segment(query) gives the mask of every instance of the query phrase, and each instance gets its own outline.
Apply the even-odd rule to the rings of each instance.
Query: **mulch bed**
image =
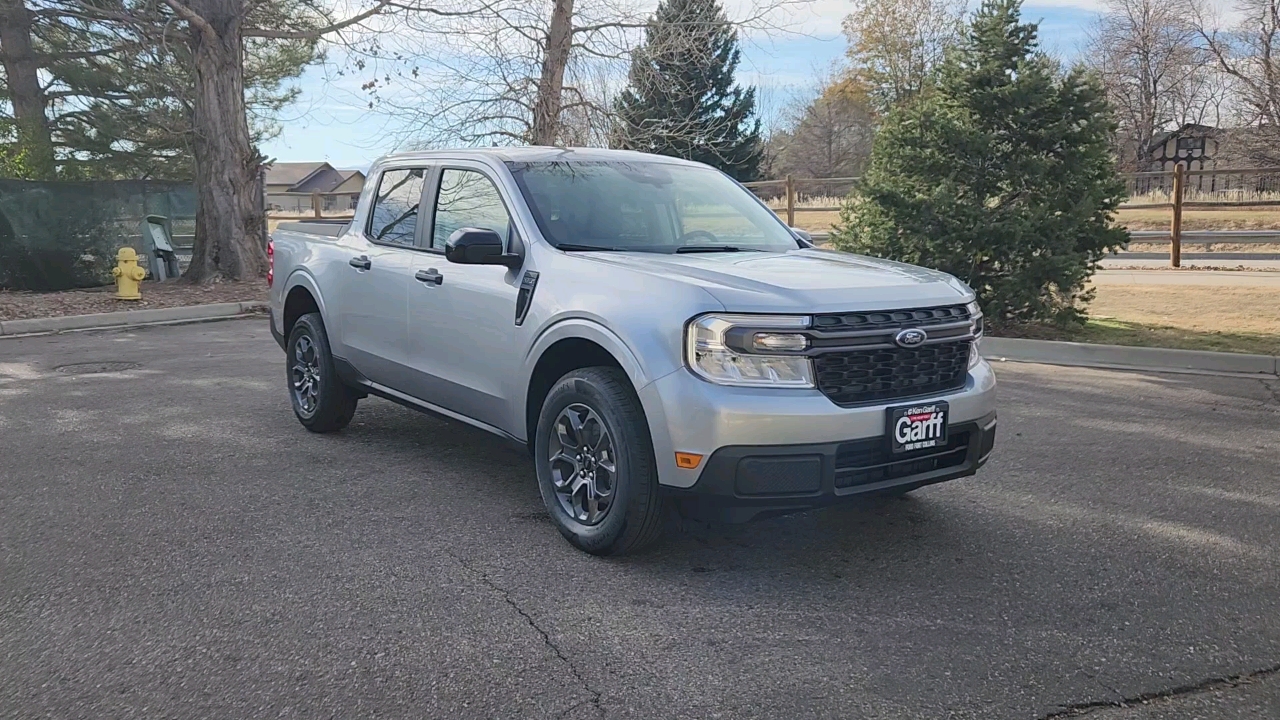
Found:
[[[0,291],[0,321],[46,317],[103,313],[127,310],[150,309],[245,301],[265,301],[269,292],[264,279],[246,282],[219,282],[206,285],[191,285],[180,281],[161,283],[143,283],[141,288],[142,300],[134,301],[116,300],[114,285],[108,287],[45,293]]]

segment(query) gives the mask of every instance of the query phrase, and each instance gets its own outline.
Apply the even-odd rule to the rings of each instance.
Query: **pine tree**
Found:
[[[1124,192],[1108,142],[1115,125],[1101,85],[1081,67],[1060,74],[1054,61],[1037,51],[1037,26],[1021,23],[1019,0],[986,0],[974,17],[963,42],[935,72],[932,85],[920,98],[890,112],[875,144],[870,165],[861,185],[845,203],[833,239],[838,248],[937,268],[963,279],[977,292],[989,319],[999,324],[1082,321],[1082,305],[1093,296],[1084,286],[1106,253],[1126,241],[1126,232],[1110,223]]]
[[[662,0],[647,25],[644,44],[633,54],[628,86],[618,100],[618,120],[613,146],[685,158],[711,165],[744,182],[757,178],[763,154],[759,120],[755,116],[755,89],[737,86],[734,77],[740,58],[737,34],[717,0]]]
[[[0,95],[8,100],[8,109],[0,108],[0,173],[6,177],[67,180],[133,178],[187,179],[192,176],[194,80],[190,45],[162,33],[159,40],[140,33],[137,28],[92,19],[92,14],[69,0],[43,3],[30,0],[0,0],[0,64],[7,72],[0,79]],[[299,92],[288,84],[321,56],[318,39],[251,39],[244,43],[244,91],[253,142],[260,142],[279,131],[274,118]],[[263,27],[316,27],[324,22],[303,0],[279,0],[255,5],[247,20]],[[145,5],[145,0],[128,0],[117,7],[132,12]],[[22,83],[23,70],[30,80]]]

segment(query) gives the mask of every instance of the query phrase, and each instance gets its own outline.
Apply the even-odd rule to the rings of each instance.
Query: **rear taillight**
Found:
[[[267,283],[269,288],[272,286],[274,277],[274,241],[268,241],[267,252],[269,267],[267,274]]]

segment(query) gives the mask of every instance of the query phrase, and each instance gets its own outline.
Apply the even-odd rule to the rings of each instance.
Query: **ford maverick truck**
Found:
[[[350,422],[360,400],[371,395],[472,425],[529,446],[545,507],[566,539],[590,553],[613,554],[640,548],[658,537],[665,508],[732,521],[801,510],[875,494],[900,494],[928,484],[973,475],[993,451],[996,425],[996,378],[979,352],[984,320],[971,288],[951,276],[918,267],[822,249],[785,224],[749,191],[716,169],[679,159],[620,151],[546,148],[498,148],[397,154],[374,163],[351,223],[285,223],[271,236],[271,328],[287,357],[287,387],[297,419],[314,433],[338,432]]]

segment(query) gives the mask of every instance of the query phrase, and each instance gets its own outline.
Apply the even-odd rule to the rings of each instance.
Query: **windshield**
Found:
[[[508,163],[545,239],[564,250],[617,250],[665,253],[692,252],[775,251],[793,250],[801,247],[786,226],[748,192],[720,172],[708,168],[651,162],[602,162],[565,161]]]

